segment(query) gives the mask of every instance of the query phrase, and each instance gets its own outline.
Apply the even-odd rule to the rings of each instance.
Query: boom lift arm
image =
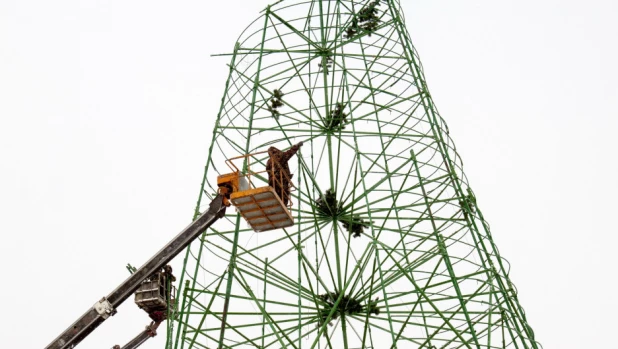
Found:
[[[216,196],[210,204],[209,209],[201,215],[174,238],[141,267],[109,294],[98,302],[46,347],[46,349],[72,349],[98,327],[105,320],[116,313],[116,309],[139,288],[142,282],[161,269],[202,233],[225,214],[226,206],[229,206],[229,194],[222,194]]]
[[[105,320],[116,313],[117,307],[136,292],[136,304],[147,312],[153,321],[150,326],[121,349],[136,348],[149,338],[156,335],[156,327],[168,317],[165,311],[166,306],[173,303],[170,289],[165,291],[165,299],[154,297],[152,291],[159,289],[158,284],[163,280],[163,285],[172,285],[168,280],[174,280],[171,270],[163,267],[169,262],[201,234],[225,214],[226,207],[233,203],[237,210],[256,232],[260,232],[293,226],[293,218],[288,209],[291,205],[290,191],[293,186],[287,163],[290,157],[296,153],[302,142],[283,152],[273,147],[268,149],[269,158],[266,171],[255,172],[250,170],[250,158],[266,152],[245,155],[225,160],[233,172],[221,175],[217,177],[218,194],[212,201],[208,210],[195,220],[106,297],[105,296],[45,348],[48,349],[72,349],[97,328]],[[269,186],[256,188],[251,181],[251,176],[263,172],[268,172]],[[232,161],[243,160],[243,173]]]

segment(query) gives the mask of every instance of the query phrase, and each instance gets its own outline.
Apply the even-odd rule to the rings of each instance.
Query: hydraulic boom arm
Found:
[[[128,343],[121,348],[118,344],[111,349],[135,349],[140,346],[150,338],[156,336],[156,330],[161,322],[153,322]]]
[[[116,313],[117,307],[133,294],[139,287],[142,282],[154,273],[158,271],[169,262],[211,225],[225,214],[226,207],[223,195],[217,195],[210,204],[210,208],[189,225],[141,267],[108,295],[99,301],[59,336],[46,347],[46,349],[68,349],[73,348],[98,327],[105,320]]]

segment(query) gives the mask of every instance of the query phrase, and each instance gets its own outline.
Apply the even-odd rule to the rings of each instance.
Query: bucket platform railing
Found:
[[[276,163],[271,166],[270,173],[266,170],[255,171],[251,169],[251,159],[257,159],[257,155],[268,153],[264,151],[227,159],[226,163],[233,172],[219,176],[217,180],[220,193],[229,195],[229,200],[237,209],[243,217],[256,232],[260,232],[292,226],[294,222],[289,210],[292,206],[291,193],[295,188],[292,183],[289,175],[284,171],[275,171]],[[254,184],[256,177],[264,179],[263,174],[267,174],[268,180],[267,185],[258,187]],[[246,166],[243,174],[235,162],[241,160]]]

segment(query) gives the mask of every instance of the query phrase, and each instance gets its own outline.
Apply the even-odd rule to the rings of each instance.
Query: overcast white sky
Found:
[[[227,58],[211,58],[210,54],[230,52],[239,34],[269,2],[261,0],[191,1],[49,1],[5,0],[0,3],[0,264],[4,269],[0,290],[3,307],[0,319],[0,344],[6,348],[43,348],[96,301],[127,277],[126,262],[139,266],[191,220],[212,130],[224,86]],[[618,312],[616,247],[618,232],[616,228],[618,105],[618,1],[508,1],[402,0],[408,28],[424,65],[429,88],[464,161],[464,168],[503,256],[511,262],[511,276],[538,340],[547,348],[608,348],[614,346]],[[129,302],[79,348],[106,348],[126,342],[149,322],[146,315]],[[160,335],[142,348],[163,348],[165,335]]]

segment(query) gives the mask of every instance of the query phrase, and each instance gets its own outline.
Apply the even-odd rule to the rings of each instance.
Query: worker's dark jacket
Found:
[[[274,147],[269,147],[268,152],[270,157],[266,164],[266,168],[269,179],[269,186],[273,187],[275,191],[280,197],[286,206],[288,204],[290,192],[290,181],[292,176],[289,169],[288,162],[291,157],[296,154],[302,144],[302,142],[293,146],[288,151],[282,151]]]

